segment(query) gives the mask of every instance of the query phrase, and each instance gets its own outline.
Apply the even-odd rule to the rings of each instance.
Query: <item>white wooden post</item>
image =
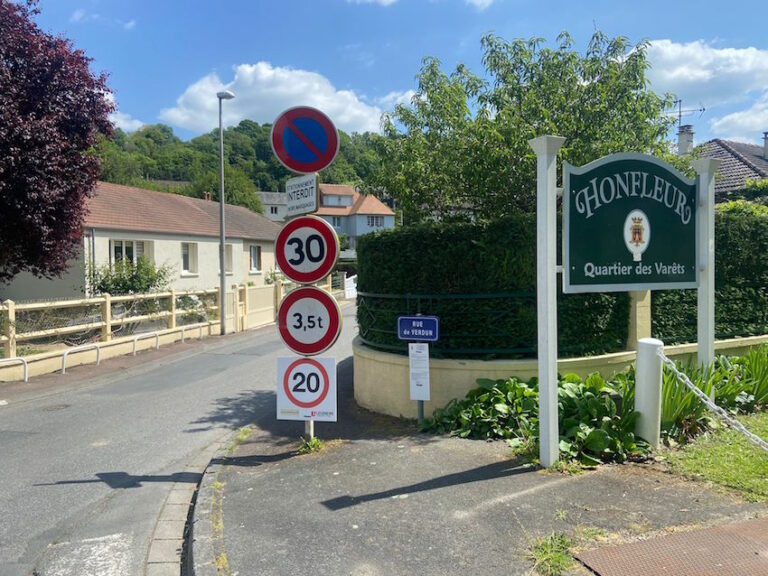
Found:
[[[167,324],[167,329],[172,329],[176,328],[176,302],[177,296],[175,290],[171,288],[169,299],[169,314]]]
[[[5,313],[4,329],[6,338],[7,338],[4,347],[4,354],[6,358],[11,358],[16,357],[17,352],[16,331],[16,325],[15,302],[9,299],[4,301]]]
[[[557,152],[566,139],[558,136],[541,136],[528,141],[537,156],[537,291],[538,367],[540,425],[540,463],[547,468],[559,460],[558,408],[557,401],[557,369],[556,236],[556,166]]]
[[[112,325],[111,302],[111,296],[108,292],[103,294],[102,309],[102,320],[103,324],[102,328],[101,339],[104,342],[108,342],[112,340]]]
[[[714,229],[714,209],[715,205],[714,188],[714,176],[722,160],[710,158],[703,158],[692,161],[692,165],[698,175],[699,196],[698,219],[698,234],[699,276],[697,324],[698,356],[698,364],[704,367],[708,366],[714,359],[714,344],[715,336],[714,327],[715,313],[714,290],[715,273],[714,256],[715,244]]]
[[[657,352],[662,351],[664,346],[663,341],[653,338],[643,338],[638,341],[637,350],[635,398],[635,409],[639,414],[635,427],[635,434],[647,441],[653,449],[658,448],[660,437],[661,411],[662,361]]]

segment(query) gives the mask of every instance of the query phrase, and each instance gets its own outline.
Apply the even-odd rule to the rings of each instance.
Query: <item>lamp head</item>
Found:
[[[233,99],[235,96],[233,92],[229,91],[221,91],[217,93],[217,98],[221,100],[226,100]]]

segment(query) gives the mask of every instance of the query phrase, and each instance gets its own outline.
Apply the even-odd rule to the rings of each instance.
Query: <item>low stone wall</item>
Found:
[[[363,344],[358,337],[353,341],[354,365],[354,398],[360,406],[373,411],[399,417],[417,418],[417,402],[409,399],[409,360],[407,356],[378,351]],[[477,378],[499,379],[514,376],[527,380],[537,375],[537,363],[536,359],[514,360],[430,359],[430,384],[431,400],[425,403],[424,412],[428,417],[436,409],[445,406],[451,399],[464,397],[469,390],[475,387]],[[558,373],[575,373],[584,376],[594,372],[599,372],[606,376],[626,370],[636,359],[636,352],[629,351],[598,356],[558,360]],[[768,335],[720,341],[716,342],[716,353],[732,355],[742,354],[751,347],[768,341]],[[696,354],[697,345],[693,343],[666,347],[664,352],[670,357],[685,361]]]

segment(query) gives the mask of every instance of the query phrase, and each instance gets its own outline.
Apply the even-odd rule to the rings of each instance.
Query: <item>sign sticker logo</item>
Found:
[[[651,230],[648,218],[644,212],[638,209],[630,211],[624,223],[624,241],[627,248],[633,256],[633,262],[639,262],[642,260],[642,255],[648,247],[651,237]]]

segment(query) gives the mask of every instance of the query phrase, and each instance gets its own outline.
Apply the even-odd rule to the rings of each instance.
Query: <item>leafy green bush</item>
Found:
[[[717,338],[731,338],[741,336],[760,335],[768,333],[768,207],[752,202],[740,200],[717,205],[715,221],[715,333]],[[652,334],[668,344],[696,341],[696,292],[692,290],[654,292],[652,296]]]
[[[106,265],[97,268],[91,272],[91,285],[94,293],[116,295],[144,293],[161,290],[167,286],[173,269],[168,266],[157,266],[142,254],[135,263],[127,259],[121,259],[110,266]]]
[[[622,461],[647,454],[647,443],[635,438],[633,431],[636,417],[633,392],[634,378],[627,375],[620,375],[613,381],[607,382],[596,372],[583,381],[578,375],[568,374],[558,382],[559,449],[571,459],[575,459],[588,466],[611,461]],[[539,434],[538,387],[535,379],[525,383],[515,378],[504,380],[478,379],[478,387],[469,392],[464,400],[453,400],[444,408],[436,411],[431,419],[426,419],[422,425],[422,430],[440,433],[450,432],[462,437],[513,439],[513,445],[535,447]]]
[[[408,347],[397,339],[396,320],[398,315],[419,313],[439,316],[441,324],[440,339],[431,349],[436,357],[458,357],[472,355],[491,357],[508,357],[535,356],[536,340],[535,288],[536,284],[535,217],[527,214],[516,214],[489,223],[428,223],[364,236],[358,239],[358,322],[362,339],[371,346],[405,353]],[[559,345],[564,357],[623,350],[626,341],[629,307],[627,293],[613,294],[559,295],[558,311]]]

